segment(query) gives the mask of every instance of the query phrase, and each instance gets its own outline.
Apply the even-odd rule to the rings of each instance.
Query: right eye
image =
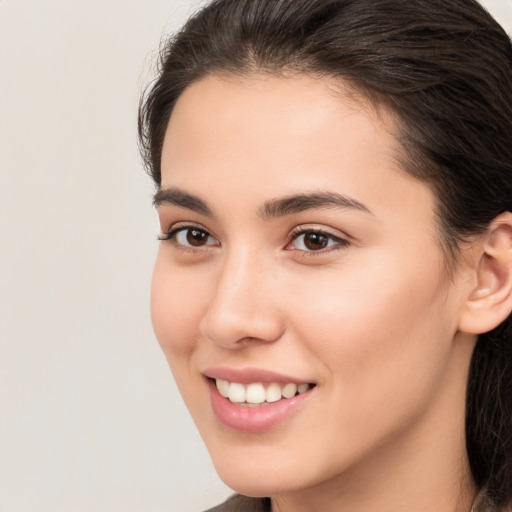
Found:
[[[177,246],[185,248],[200,248],[206,246],[218,246],[219,242],[208,232],[200,228],[193,226],[182,226],[171,230],[166,234],[159,236],[159,240],[169,240]]]

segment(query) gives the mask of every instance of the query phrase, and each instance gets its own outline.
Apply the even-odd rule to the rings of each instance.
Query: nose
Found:
[[[253,257],[247,252],[240,251],[228,256],[219,266],[219,270],[208,308],[201,321],[200,327],[202,334],[216,344],[228,349],[237,349],[250,344],[267,343],[276,341],[282,336],[284,326],[281,309],[278,305],[279,285],[278,272],[270,262],[265,263],[261,257]]]

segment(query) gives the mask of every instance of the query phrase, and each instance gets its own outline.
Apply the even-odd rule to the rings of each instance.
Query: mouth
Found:
[[[307,392],[315,386],[315,384],[307,383],[295,383],[291,382],[283,384],[277,383],[264,384],[259,382],[244,384],[237,382],[232,382],[219,378],[213,379],[209,379],[214,382],[218,392],[232,403],[240,406],[249,407],[259,407],[289,399]]]
[[[242,433],[257,434],[277,428],[281,425],[288,424],[305,406],[313,395],[316,384],[303,381],[295,381],[293,377],[289,377],[271,372],[249,369],[237,371],[226,369],[215,369],[205,373],[214,414],[223,426]]]

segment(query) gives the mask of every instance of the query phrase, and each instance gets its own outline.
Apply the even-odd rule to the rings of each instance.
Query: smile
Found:
[[[261,383],[251,383],[246,385],[217,378],[215,382],[217,389],[222,396],[229,399],[232,403],[243,406],[254,407],[277,402],[283,399],[288,399],[300,394],[304,393],[310,389],[313,385],[307,384],[286,383],[286,384],[271,383],[265,386]]]
[[[236,370],[224,369],[217,369],[204,372],[210,396],[212,409],[216,417],[224,427],[244,433],[257,434],[276,428],[283,423],[289,421],[304,407],[318,386],[314,383],[309,383],[272,372],[253,369]]]

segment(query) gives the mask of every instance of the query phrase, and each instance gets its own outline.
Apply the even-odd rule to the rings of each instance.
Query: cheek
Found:
[[[189,356],[194,349],[197,339],[197,331],[202,311],[207,307],[207,301],[203,300],[202,290],[196,282],[199,278],[192,273],[177,269],[166,263],[164,255],[159,254],[154,269],[151,290],[151,315],[154,331],[161,346],[170,363],[176,358]]]
[[[397,259],[396,255],[374,254],[372,258],[318,277],[314,287],[301,286],[293,295],[296,299],[289,309],[294,312],[296,335],[318,359],[322,360],[333,380],[356,386],[361,393],[368,387],[366,383],[387,380],[397,386],[413,376],[418,383],[418,368],[425,368],[425,379],[432,379],[434,373],[440,370],[443,357],[447,356],[453,331],[453,316],[444,290],[437,259],[433,257],[427,270],[414,259]],[[426,365],[427,360],[432,362],[432,366]]]
[[[295,339],[308,349],[310,360],[320,361],[324,371],[320,372],[325,398],[330,401],[333,420],[328,428],[333,438],[360,439],[353,447],[354,451],[378,444],[384,437],[391,439],[424,415],[442,387],[443,377],[450,355],[453,322],[442,286],[435,274],[418,278],[419,274],[405,265],[390,266],[387,273],[343,271],[315,285],[316,292],[299,290],[294,297],[308,297],[308,302],[297,299],[290,307],[294,312]],[[344,456],[346,445],[340,444],[339,453]],[[331,447],[331,455],[336,459],[335,449]]]

